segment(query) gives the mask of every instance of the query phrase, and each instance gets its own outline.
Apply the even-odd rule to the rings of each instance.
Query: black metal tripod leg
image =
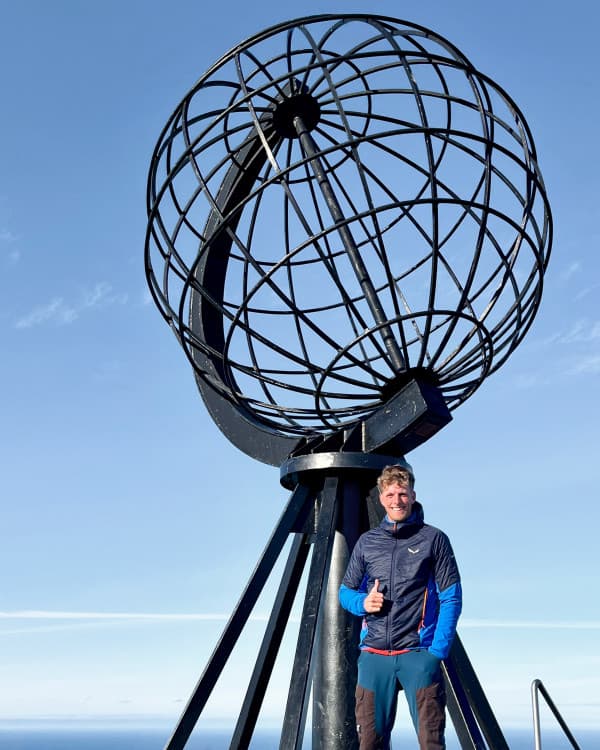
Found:
[[[301,749],[310,688],[313,660],[313,652],[324,592],[326,587],[336,522],[339,479],[330,477],[325,480],[321,496],[316,535],[314,543],[305,599],[292,674],[280,744],[280,750],[297,750]]]
[[[238,721],[236,725],[229,750],[239,750],[248,746],[252,737],[258,716],[287,624],[309,551],[308,534],[297,534],[294,540],[269,621],[257,659]]]
[[[229,621],[226,626],[216,647],[181,716],[175,731],[165,746],[165,750],[183,750],[204,707],[224,667],[235,644],[241,633],[283,547],[292,529],[308,504],[313,501],[313,492],[306,487],[298,486],[291,497]]]
[[[448,697],[448,709],[463,750],[510,750],[485,694],[460,639],[457,634],[449,658],[445,660],[444,667]]]
[[[445,680],[447,703],[447,709],[455,729],[461,750],[488,750],[485,743],[463,687],[457,679],[455,669],[446,661],[443,670]]]

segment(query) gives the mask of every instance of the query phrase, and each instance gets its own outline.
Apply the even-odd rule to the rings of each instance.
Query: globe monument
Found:
[[[312,693],[312,742],[315,749],[356,747],[353,713],[357,625],[337,604],[337,589],[357,535],[377,522],[376,475],[388,463],[406,464],[405,456],[451,421],[454,410],[503,364],[525,336],[538,311],[552,240],[551,214],[532,136],[517,103],[449,41],[427,28],[393,18],[367,14],[310,16],[275,25],[234,47],[202,75],[177,106],[160,135],[151,161],[147,195],[146,275],[154,301],[186,353],[208,412],[229,440],[253,459],[280,467],[280,481],[292,494],[166,748],[184,747],[283,548],[289,546],[287,562],[230,746],[248,747],[306,564],[310,566],[279,747],[301,747]],[[459,639],[444,668],[450,713],[463,748],[503,748],[507,745]]]

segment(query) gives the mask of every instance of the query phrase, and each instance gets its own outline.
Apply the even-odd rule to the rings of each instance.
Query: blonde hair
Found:
[[[412,472],[404,466],[397,464],[385,466],[377,480],[377,486],[380,493],[384,491],[387,486],[396,483],[402,486],[407,486],[413,489],[415,481]]]

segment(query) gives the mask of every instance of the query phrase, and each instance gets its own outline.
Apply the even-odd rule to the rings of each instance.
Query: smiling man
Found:
[[[445,693],[440,664],[449,654],[462,604],[462,596],[459,572],[449,540],[441,530],[424,523],[423,507],[416,501],[413,472],[402,465],[384,467],[378,480],[379,500],[387,513],[382,523],[361,536],[354,549],[340,589],[340,602],[345,609],[363,618],[356,695],[356,716],[360,750],[388,750],[394,722],[399,688],[404,690],[421,750],[443,750],[445,746]]]

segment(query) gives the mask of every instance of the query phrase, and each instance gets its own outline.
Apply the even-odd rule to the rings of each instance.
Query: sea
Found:
[[[4,726],[0,725],[0,750],[162,750],[171,735],[169,729],[147,728],[76,728],[44,726]],[[206,730],[191,737],[186,746],[186,750],[228,750],[232,732],[224,730]],[[534,750],[533,730],[505,731],[506,740],[511,750]],[[250,745],[250,750],[279,750],[279,733],[275,731],[257,731]],[[542,732],[542,750],[572,750],[572,745],[563,734],[551,731]],[[581,750],[600,750],[600,731],[583,730],[573,733]],[[393,750],[417,750],[418,746],[413,734],[401,734],[393,738]],[[447,736],[447,750],[461,750],[456,737]],[[306,740],[302,750],[310,750],[310,740]]]

